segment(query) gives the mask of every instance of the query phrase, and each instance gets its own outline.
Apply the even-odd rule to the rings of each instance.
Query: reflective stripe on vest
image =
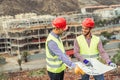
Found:
[[[52,65],[47,62],[47,65],[53,68],[58,68],[62,66],[64,64],[62,63],[58,65]]]
[[[87,58],[93,57],[91,58],[97,58],[98,56],[99,51],[98,50],[99,37],[98,37],[94,35],[92,35],[91,42],[90,41],[90,45],[89,47],[84,36],[82,35],[81,35],[77,37],[77,41],[80,48],[80,54]]]
[[[91,55],[83,55],[83,54],[81,55],[85,58],[96,58],[100,55],[99,54]]]
[[[48,59],[46,60],[53,61],[62,61],[60,59],[56,58],[55,59],[46,57]]]
[[[46,58],[47,66],[47,70],[54,73],[58,73],[63,71],[63,69],[64,71],[66,67],[65,64],[57,57],[59,56],[55,56],[51,55],[51,54],[48,48],[48,41],[52,40],[57,43],[58,46],[60,50],[64,53],[65,53],[65,52],[62,41],[60,40],[62,39],[59,40],[52,35],[50,33],[46,41]]]

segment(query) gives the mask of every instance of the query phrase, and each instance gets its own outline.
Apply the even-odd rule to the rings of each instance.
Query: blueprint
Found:
[[[86,65],[80,62],[76,62],[77,65],[78,63],[78,65],[86,74],[91,75],[98,75],[103,74],[116,68],[117,67],[112,67],[104,64],[97,60],[97,59],[90,58],[86,59],[88,60],[92,63],[93,67],[89,67],[85,66]]]

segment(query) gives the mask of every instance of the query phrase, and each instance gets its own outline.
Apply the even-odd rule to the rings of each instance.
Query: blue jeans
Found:
[[[93,76],[95,80],[104,80],[104,75],[103,74],[101,75],[97,75]],[[89,80],[90,75],[89,75],[86,74],[82,76],[82,80]]]
[[[50,78],[50,80],[64,80],[64,71],[63,71],[60,73],[53,73],[48,71],[48,74]]]

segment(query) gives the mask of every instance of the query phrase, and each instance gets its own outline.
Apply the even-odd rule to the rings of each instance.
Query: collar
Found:
[[[83,35],[85,38],[86,39],[92,39],[93,35],[92,34],[90,38],[87,38]]]
[[[52,35],[57,38],[59,38],[59,36],[52,31],[51,34]]]

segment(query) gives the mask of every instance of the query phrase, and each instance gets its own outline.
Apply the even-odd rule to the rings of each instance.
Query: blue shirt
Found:
[[[48,42],[48,47],[51,54],[51,55],[55,56],[53,55],[57,55],[59,58],[59,59],[63,61],[63,63],[64,63],[68,66],[72,68],[76,67],[75,66],[75,62],[74,64],[73,62],[69,60],[68,56],[60,50],[57,44],[57,43],[52,40]],[[58,39],[59,39],[59,36],[52,32],[50,34],[52,35]]]

